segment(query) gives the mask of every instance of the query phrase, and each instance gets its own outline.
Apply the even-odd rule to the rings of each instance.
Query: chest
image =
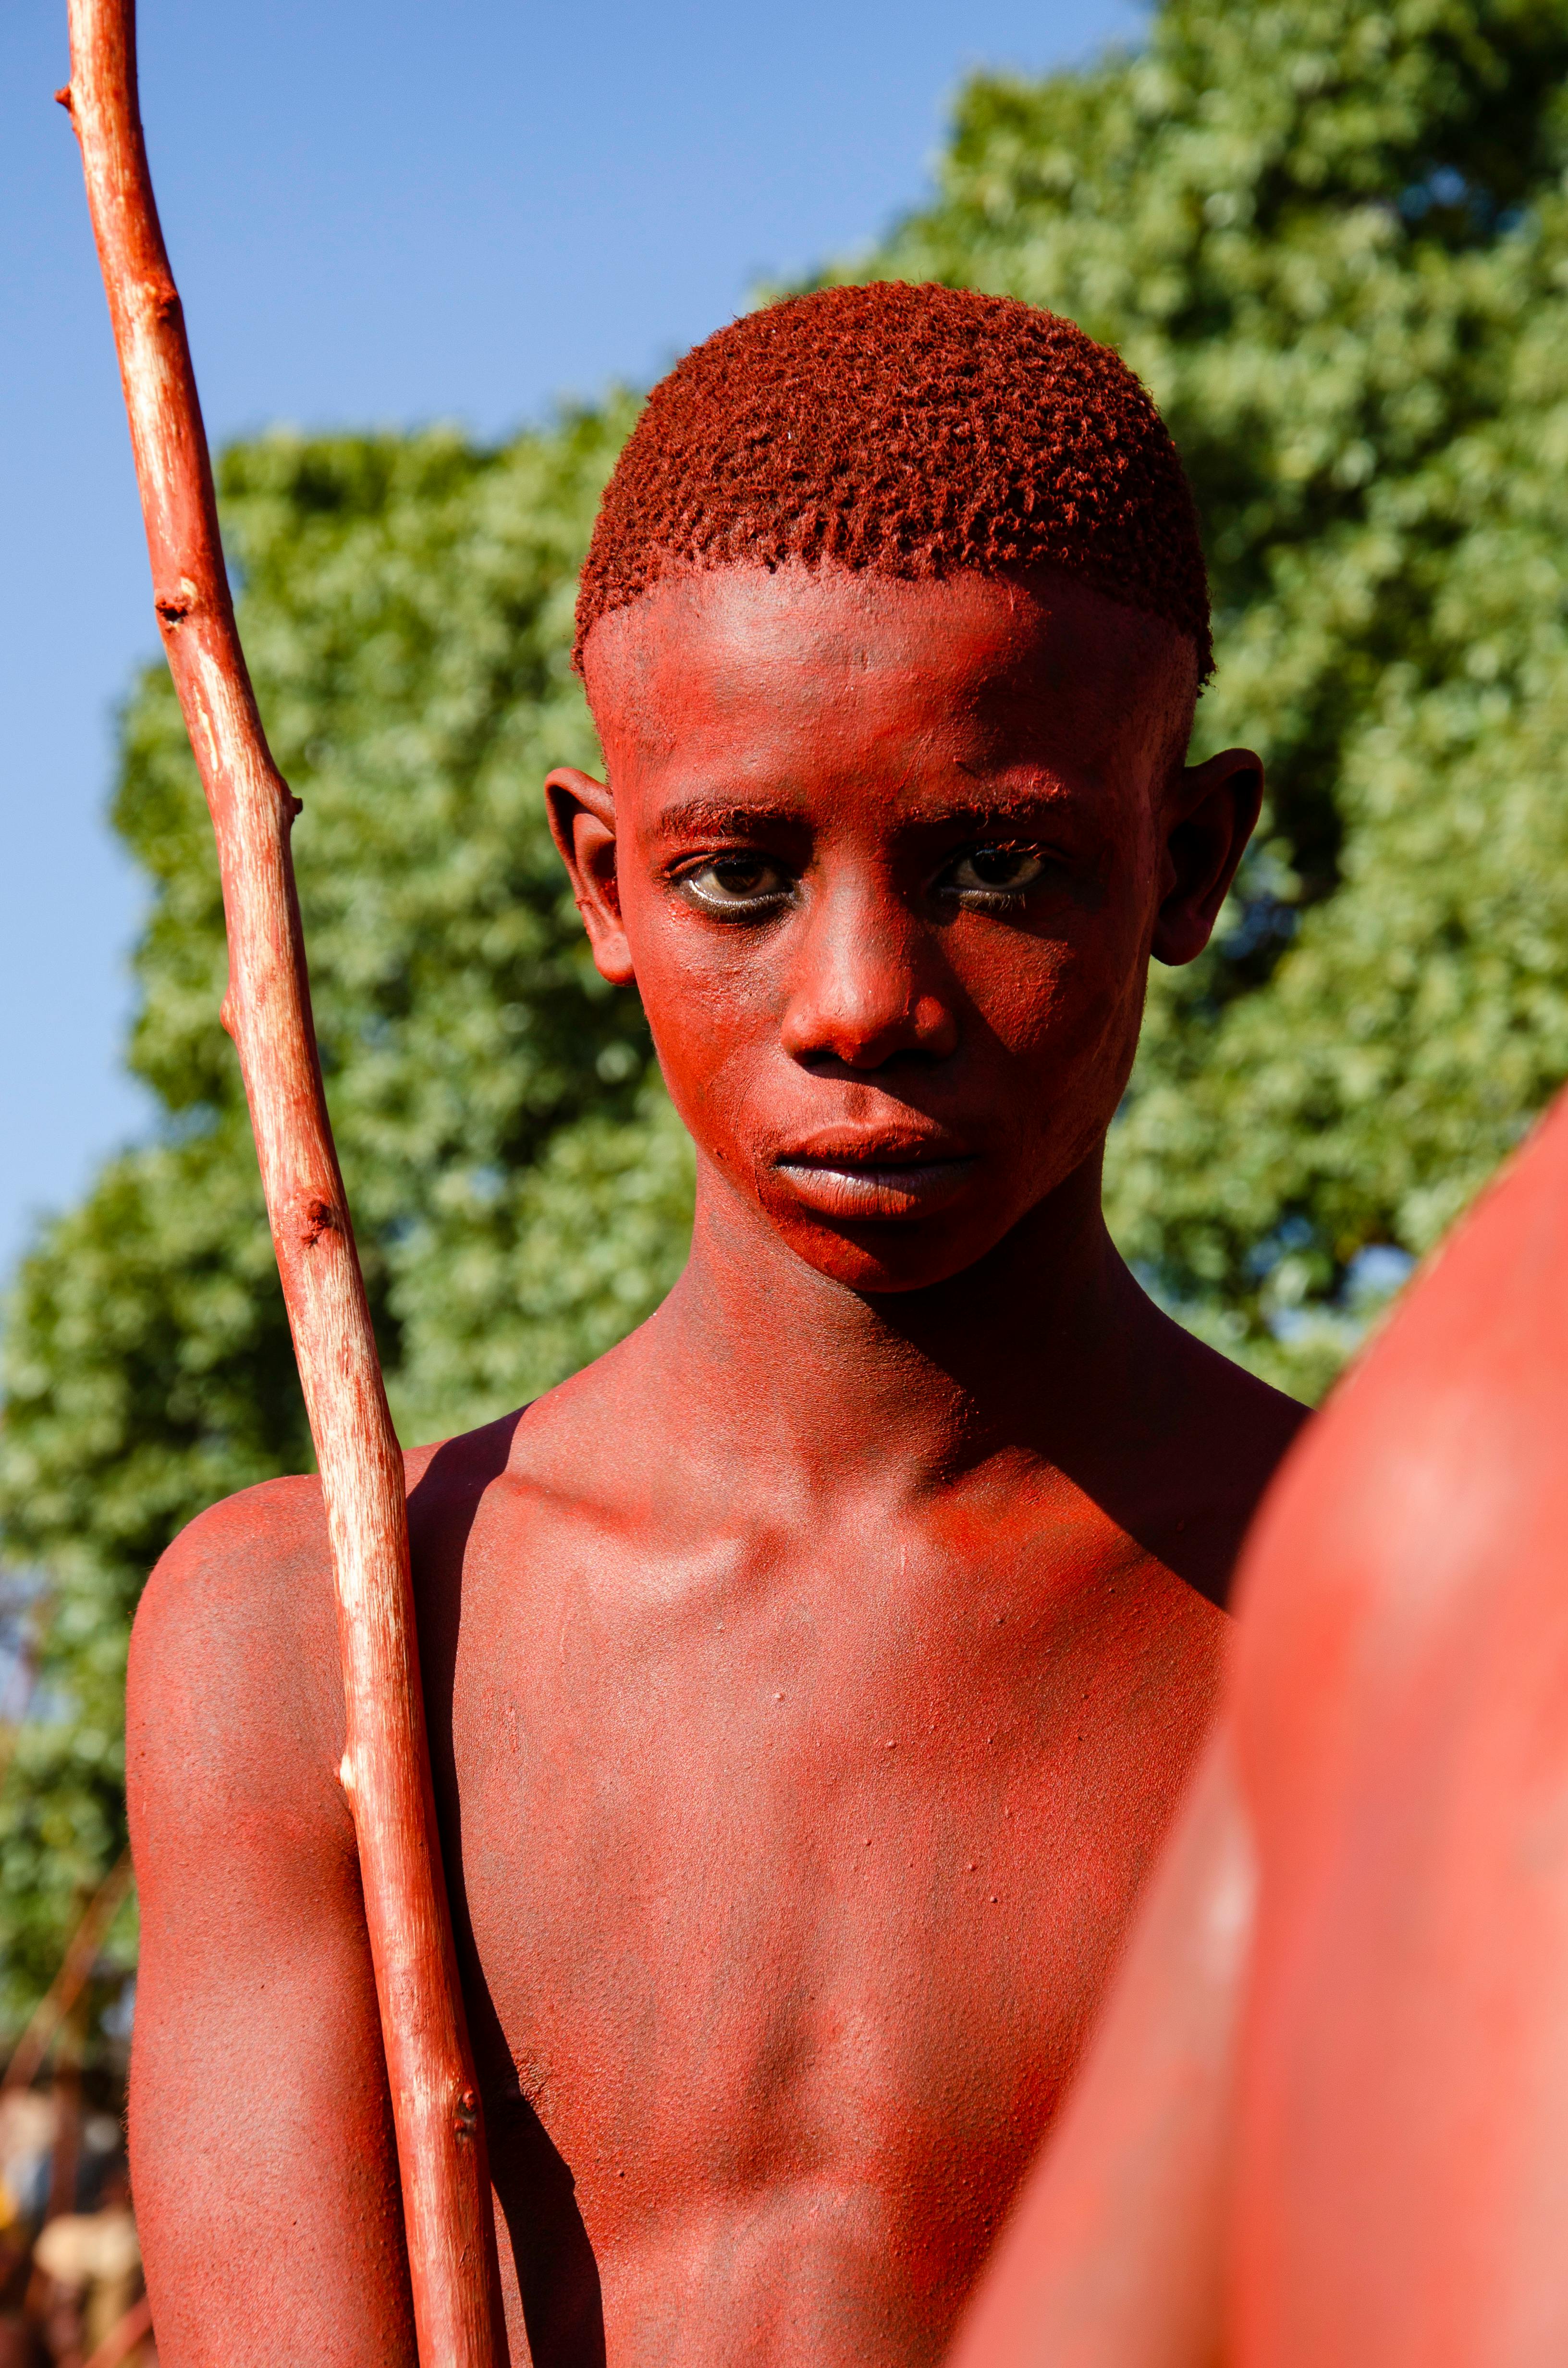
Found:
[[[976,1555],[957,1570],[904,1553],[868,1557],[861,1567],[722,1554],[662,1572],[562,1553],[549,1589],[521,1583],[503,1554],[478,1558],[457,1660],[451,1737],[467,1907],[483,1982],[524,2101],[569,2168],[589,2227],[607,2242],[676,2195],[733,2195],[786,2181],[879,2192],[925,2227],[942,2215],[937,2193],[1009,2192],[1062,2089],[1134,1895],[1206,1723],[1216,1677],[1220,1615],[1155,1565],[1115,1555],[1058,1569],[1039,1550]]]

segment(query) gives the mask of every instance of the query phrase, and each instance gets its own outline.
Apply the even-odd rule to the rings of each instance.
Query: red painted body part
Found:
[[[1226,2224],[1233,2149],[1233,2036],[1253,1921],[1256,1869],[1235,1785],[1231,1739],[1221,1732],[1195,1782],[1147,1895],[1093,2044],[1052,2139],[1026,2185],[951,2356],[949,2368],[1211,2368],[1221,2357]]]
[[[1075,584],[733,567],[661,586],[594,629],[585,668],[609,777],[552,776],[551,809],[602,972],[641,990],[671,1090],[699,1146],[699,1210],[687,1273],[648,1326],[524,1414],[415,1460],[410,1525],[437,1794],[497,2191],[516,2361],[822,2368],[935,2362],[1072,2070],[1137,1893],[1207,1730],[1221,1668],[1223,1589],[1239,1537],[1301,1412],[1210,1354],[1153,1307],[1113,1252],[1098,1210],[1100,1148],[1131,1063],[1149,952],[1184,961],[1202,945],[1257,806],[1257,760],[1237,753],[1181,769],[1196,663],[1173,628]],[[409,2360],[385,2105],[337,1756],[325,1537],[311,1484],[253,1492],[195,1524],[152,1582],[132,1649],[131,1795],[145,1911],[131,2130],[154,2302],[172,2297],[170,2365]]]
[[[1568,2285],[1560,2221],[1568,2172],[1568,1587],[1563,1582],[1568,1519],[1568,1101],[1563,1101],[1415,1285],[1400,1312],[1289,1460],[1246,1551],[1232,1702],[1237,1771],[1228,1806],[1195,1803],[1140,1924],[1074,2102],[1037,2170],[955,2357],[963,2368],[1206,2368],[1217,2358],[1256,2368],[1548,2368],[1568,2351]],[[1256,1919],[1218,1973],[1203,1937],[1250,1859],[1257,1865]],[[1075,2320],[1080,2296],[1114,2290],[1137,2305]],[[1159,2111],[1161,2067],[1180,2060],[1171,2112]],[[1062,2328],[1087,2326],[1076,2346],[1057,2347]]]
[[[1238,1670],[1237,1746],[1263,1870],[1238,2135],[1233,2304],[1239,2358],[1290,2368],[1330,2359],[1389,2368],[1545,2368],[1568,2353],[1568,2261],[1561,2237],[1568,2173],[1568,1101],[1446,1247],[1281,1482],[1249,1555],[1245,1639]]]
[[[1211,667],[1209,589],[1195,507],[1177,451],[1146,389],[1119,355],[1062,317],[1006,297],[928,284],[878,283],[824,289],[747,313],[694,347],[653,391],[607,486],[582,576],[577,609],[577,659],[599,620],[659,585],[726,564],[833,566],[908,581],[938,581],[967,574],[1024,575],[1049,567],[1171,626],[1190,643],[1202,679]]]

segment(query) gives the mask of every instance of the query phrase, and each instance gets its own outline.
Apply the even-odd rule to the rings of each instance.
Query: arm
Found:
[[[176,1543],[151,1579],[133,1632],[128,1698],[128,1795],[142,1908],[142,1944],[131,2084],[131,2147],[137,2208],[164,2368],[272,2368],[281,2361],[331,2363],[331,2368],[415,2368],[409,2288],[388,2091],[351,1818],[335,1773],[345,1737],[328,1543],[316,1484],[292,1481],[253,1490],[202,1517]]]
[[[1233,1773],[1229,1738],[1223,1732],[1210,1747],[1140,1912],[1097,2033],[1059,2124],[1039,2160],[965,2320],[949,2368],[1208,2368],[1220,2356],[1221,2248],[1235,2021],[1254,1917],[1254,1857]]]

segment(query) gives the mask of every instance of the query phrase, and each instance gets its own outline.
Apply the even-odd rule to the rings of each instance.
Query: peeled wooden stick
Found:
[[[413,1615],[403,1463],[386,1402],[346,1200],[324,1103],[289,843],[295,802],[270,758],[237,634],[220,543],[210,468],[177,291],[168,268],[148,171],[137,98],[134,0],[69,0],[72,82],[60,96],[74,123],[123,381],[163,641],[215,825],[231,970],[222,1017],[239,1051],[277,1257],[322,1481],[335,1574],[348,1741],[340,1772],[354,1815],[396,2132],[419,2354],[426,2368],[497,2368],[504,2359],[485,2151],[439,1867]]]

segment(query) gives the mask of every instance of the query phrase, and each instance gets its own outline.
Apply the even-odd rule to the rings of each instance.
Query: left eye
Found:
[[[760,854],[740,850],[710,859],[682,877],[678,884],[691,899],[713,913],[744,915],[776,905],[789,894],[790,882],[778,865]]]
[[[968,850],[953,866],[945,883],[960,893],[994,898],[1019,895],[1043,874],[1044,860],[1036,849],[1004,846],[983,846]]]

